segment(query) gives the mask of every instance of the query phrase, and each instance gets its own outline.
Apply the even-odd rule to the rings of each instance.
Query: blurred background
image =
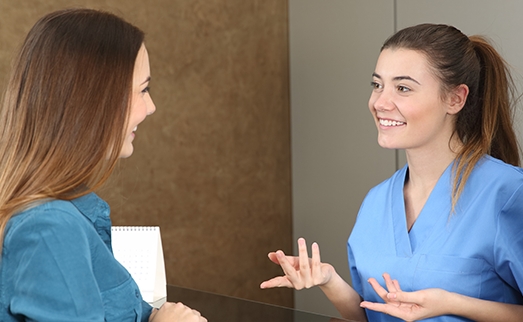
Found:
[[[350,281],[346,251],[346,243],[361,202],[369,189],[388,177],[406,162],[402,152],[382,149],[376,144],[376,131],[367,107],[371,77],[381,44],[398,29],[422,22],[435,22],[455,25],[465,33],[487,35],[511,65],[519,88],[523,66],[521,38],[523,3],[516,0],[499,3],[488,0],[329,0],[104,0],[1,0],[0,5],[0,85],[3,91],[13,57],[26,34],[39,17],[54,10],[72,7],[84,7],[107,10],[117,14],[145,31],[152,72],[151,93],[158,111],[139,126],[134,143],[135,151],[132,157],[121,162],[108,185],[98,193],[111,204],[113,225],[160,226],[168,284],[176,285],[332,315],[339,315],[318,289],[295,291],[287,289],[259,290],[262,281],[281,274],[281,269],[267,259],[267,252],[281,249],[288,253],[296,252],[295,241],[299,236],[319,243],[323,261],[331,263],[346,280]]]

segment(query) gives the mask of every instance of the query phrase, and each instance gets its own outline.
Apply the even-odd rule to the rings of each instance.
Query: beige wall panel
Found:
[[[290,57],[293,197],[293,238],[305,237],[309,245],[315,241],[320,245],[322,261],[332,264],[340,275],[350,283],[346,244],[361,203],[369,189],[395,172],[395,151],[381,148],[377,143],[377,131],[368,107],[372,76],[381,45],[394,29],[394,1],[372,0],[358,1],[336,0],[328,1],[306,0],[289,0]],[[326,298],[318,287],[295,292],[295,307],[325,314],[338,315],[334,307]]]
[[[186,0],[114,1],[1,0],[0,5],[0,77],[8,71],[9,61],[23,37],[38,17],[52,10],[77,5],[110,10],[121,15],[146,31],[152,71],[152,95],[157,107],[157,112],[139,126],[134,144],[135,152],[131,158],[122,161],[108,186],[100,193],[111,204],[113,225],[157,225],[161,227],[168,283],[288,306],[293,306],[293,295],[291,290],[259,290],[260,282],[280,273],[280,268],[268,261],[266,254],[275,249],[291,250],[291,206],[287,18],[287,2],[279,0],[248,1],[238,0]]]

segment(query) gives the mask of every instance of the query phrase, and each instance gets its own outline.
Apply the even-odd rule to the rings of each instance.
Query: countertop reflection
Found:
[[[206,292],[172,285],[167,285],[167,300],[171,302],[181,302],[190,307],[197,310],[211,322],[297,322],[346,322],[347,320],[327,316],[293,309],[259,302]]]

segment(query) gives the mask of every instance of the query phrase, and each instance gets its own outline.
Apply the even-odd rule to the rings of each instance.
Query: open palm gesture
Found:
[[[319,247],[317,243],[313,243],[311,247],[312,251],[312,258],[308,257],[307,245],[304,238],[298,238],[298,248],[299,256],[286,256],[283,251],[279,250],[275,252],[271,252],[268,256],[270,260],[276,264],[280,265],[285,275],[276,277],[263,282],[260,286],[262,288],[285,287],[293,288],[298,290],[328,283],[330,280],[334,271],[332,265],[325,263],[321,263]]]
[[[428,289],[412,292],[403,292],[397,280],[392,280],[389,274],[385,273],[383,276],[386,284],[387,290],[381,286],[375,278],[370,278],[368,281],[376,292],[385,303],[377,303],[364,301],[359,305],[364,308],[380,312],[397,317],[406,321],[414,321],[431,317],[443,315],[448,313],[443,310],[447,292],[441,289]]]

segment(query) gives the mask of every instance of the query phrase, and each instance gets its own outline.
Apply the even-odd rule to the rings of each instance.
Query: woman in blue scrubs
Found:
[[[285,256],[282,251],[268,254],[270,259],[281,266],[285,274],[262,283],[261,288],[284,286],[298,289],[319,286],[339,311],[343,317],[361,321],[418,321],[521,321],[523,313],[523,171],[519,167],[519,149],[512,125],[513,85],[507,66],[495,49],[481,36],[468,37],[452,26],[423,24],[401,30],[384,43],[372,77],[372,93],[368,104],[378,130],[378,143],[385,148],[406,150],[407,164],[390,178],[373,188],[365,198],[348,242],[348,250],[352,287],[339,276],[331,265],[321,262],[318,244],[312,244],[312,259],[308,258],[305,240],[298,239],[299,257]]]
[[[93,192],[106,181],[119,159],[128,157],[134,152],[133,144],[138,124],[155,111],[155,106],[149,94],[150,68],[142,31],[113,14],[87,9],[70,9],[50,13],[39,20],[30,31],[16,59],[0,113],[0,243],[3,249],[0,264],[0,321],[119,321],[207,321],[199,313],[180,303],[165,303],[158,311],[143,301],[138,287],[127,270],[114,258],[111,247],[111,224],[108,205]]]

